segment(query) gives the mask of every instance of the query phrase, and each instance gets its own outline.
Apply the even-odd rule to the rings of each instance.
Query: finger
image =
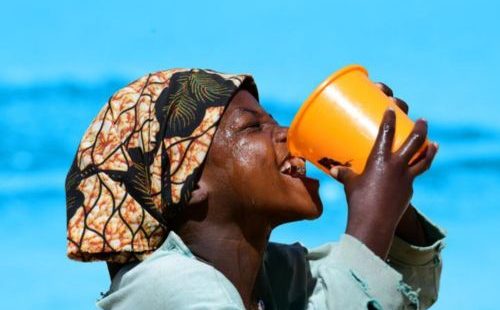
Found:
[[[409,162],[410,160],[425,142],[427,135],[427,123],[424,119],[420,119],[415,122],[414,128],[403,144],[396,153],[402,158],[404,162]]]
[[[393,97],[391,97],[391,100],[406,114],[408,114],[409,110],[409,107],[407,103],[403,100],[399,98]]]
[[[390,159],[393,142],[395,130],[395,112],[393,108],[389,107],[385,112],[382,121],[380,125],[378,134],[373,147],[369,156],[368,163],[376,161],[380,158],[385,160]]]
[[[386,95],[390,97],[394,96],[393,95],[393,93],[392,89],[385,84],[381,82],[376,82],[375,85]]]
[[[403,100],[399,98],[394,97],[392,89],[385,84],[381,82],[376,82],[375,84],[385,95],[389,96],[398,107],[406,114],[408,114],[409,108],[408,104]]]
[[[333,177],[341,183],[346,184],[349,180],[355,176],[356,176],[356,173],[349,168],[344,166],[334,166],[328,171],[330,171],[330,175]]]
[[[430,143],[427,149],[425,157],[410,167],[410,174],[414,177],[418,176],[419,175],[428,170],[431,166],[436,154],[438,150],[438,144],[436,143]]]

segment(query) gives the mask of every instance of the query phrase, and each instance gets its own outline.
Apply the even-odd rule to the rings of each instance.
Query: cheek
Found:
[[[274,162],[274,153],[272,149],[266,141],[258,140],[242,139],[235,144],[233,150],[233,154],[235,161],[241,169],[251,171],[255,169],[271,166]]]
[[[271,182],[275,183],[274,181],[274,175],[277,170],[275,162],[275,156],[274,151],[267,141],[259,140],[253,140],[243,139],[234,144],[234,148],[232,149],[233,163],[233,177],[235,177],[235,181],[242,185],[241,187],[243,191],[251,192],[255,195],[259,194],[259,190],[268,186],[272,186]]]

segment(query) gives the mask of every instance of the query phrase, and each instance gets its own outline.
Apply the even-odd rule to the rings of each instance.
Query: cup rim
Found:
[[[299,109],[291,123],[288,132],[287,140],[290,144],[291,139],[290,138],[297,125],[300,121],[302,119],[303,115],[309,106],[324,89],[331,83],[343,75],[349,72],[354,71],[360,71],[364,73],[368,76],[368,72],[363,66],[356,64],[352,64],[344,67],[336,71],[330,75],[317,86],[304,102]]]

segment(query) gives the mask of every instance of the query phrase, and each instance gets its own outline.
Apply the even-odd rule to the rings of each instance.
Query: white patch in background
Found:
[[[334,202],[342,199],[344,195],[343,189],[341,184],[339,183],[336,184],[334,180],[328,180],[322,179],[320,188],[319,192],[325,206],[336,204]]]

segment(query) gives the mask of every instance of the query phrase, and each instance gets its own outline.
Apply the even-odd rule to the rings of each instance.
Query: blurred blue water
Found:
[[[75,153],[78,142],[88,125],[109,95],[126,82],[118,79],[92,84],[74,82],[16,85],[0,85],[0,127],[3,131],[0,140],[0,242],[4,256],[0,264],[0,290],[5,296],[2,309],[88,309],[108,284],[107,272],[103,263],[85,264],[72,262],[66,259],[64,178]],[[493,309],[492,297],[499,289],[494,285],[500,272],[500,265],[496,262],[499,252],[495,236],[500,235],[500,226],[495,223],[500,216],[500,210],[496,192],[500,184],[500,123],[456,126],[438,122],[430,124],[430,137],[440,143],[440,151],[431,171],[416,181],[413,203],[448,231],[447,247],[444,252],[444,264],[441,295],[435,309]],[[293,223],[279,228],[273,233],[272,240],[284,242],[300,241],[308,246],[315,246],[338,238],[344,229],[346,209],[342,188],[312,167],[308,167],[312,174],[321,179],[321,193],[325,206],[324,215],[316,221]],[[276,102],[262,98],[261,103],[282,123],[288,125],[300,102]],[[500,107],[494,108],[483,113],[499,113]],[[431,106],[428,114],[433,115]],[[27,291],[31,298],[25,298]]]

